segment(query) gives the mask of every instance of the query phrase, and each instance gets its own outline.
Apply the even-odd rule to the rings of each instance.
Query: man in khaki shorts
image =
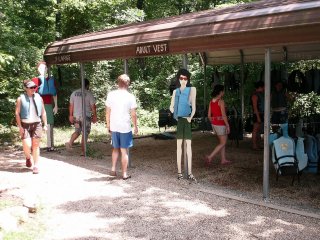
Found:
[[[72,93],[70,97],[69,112],[69,121],[74,124],[75,130],[71,137],[69,141],[65,144],[67,149],[71,149],[74,142],[80,135],[82,131],[83,122],[82,115],[82,94],[81,87]],[[89,83],[88,79],[85,79],[85,98],[86,120],[86,125],[87,139],[90,132],[91,128],[91,122],[96,123],[97,119],[95,99],[91,91],[89,91]],[[81,141],[82,151],[82,157],[84,154],[84,141],[83,136]]]

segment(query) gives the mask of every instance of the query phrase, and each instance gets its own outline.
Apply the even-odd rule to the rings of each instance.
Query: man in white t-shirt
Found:
[[[72,93],[70,97],[69,112],[69,119],[70,123],[74,124],[75,130],[70,139],[66,144],[66,148],[68,149],[72,148],[72,145],[74,142],[80,135],[82,131],[82,125],[83,121],[82,116],[82,94],[81,87]],[[85,99],[86,121],[86,134],[87,132],[86,139],[91,131],[91,122],[96,123],[97,121],[96,104],[95,99],[91,91],[89,91],[89,83],[88,79],[85,79]],[[83,136],[81,141],[82,151],[82,155],[84,155],[84,141]]]
[[[106,109],[106,123],[107,131],[112,134],[112,144],[113,148],[112,153],[112,171],[111,175],[116,176],[116,164],[120,153],[121,153],[122,177],[124,181],[132,177],[127,174],[128,157],[128,153],[127,149],[133,146],[133,140],[131,124],[131,119],[134,127],[134,134],[138,134],[137,119],[136,110],[137,106],[136,99],[134,95],[128,92],[128,88],[130,83],[130,79],[128,75],[122,74],[117,78],[118,85],[118,89],[110,92],[107,96],[106,103],[105,101]]]

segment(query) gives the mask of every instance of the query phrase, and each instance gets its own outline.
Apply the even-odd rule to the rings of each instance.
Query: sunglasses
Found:
[[[27,87],[27,89],[36,89],[38,87],[34,86],[32,87]]]
[[[181,77],[180,75],[179,80],[183,80],[188,81],[188,78],[186,77]]]

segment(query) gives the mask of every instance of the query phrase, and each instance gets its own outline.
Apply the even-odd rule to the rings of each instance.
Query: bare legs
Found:
[[[128,153],[126,148],[113,148],[112,153],[112,172],[115,172],[116,170],[116,164],[120,153],[121,151],[121,164],[122,174],[123,178],[127,178],[128,177],[127,173],[128,161]]]
[[[257,149],[259,149],[260,135],[261,123],[256,122],[256,123],[253,124],[252,139],[252,148],[256,150]]]
[[[70,139],[69,142],[66,143],[66,147],[67,149],[71,149],[74,142],[80,135],[82,133],[80,133],[76,131],[77,132],[75,132],[72,134]],[[83,134],[81,140],[81,146],[83,156],[84,154],[84,139]],[[88,138],[88,132],[86,138],[87,140]]]
[[[192,173],[192,153],[191,140],[189,139],[185,139],[186,145],[186,152],[188,168],[188,179],[190,179],[194,181],[196,181]],[[182,150],[183,139],[177,139],[177,165],[178,175],[178,179],[181,179],[182,177],[182,171],[181,167],[182,155],[183,151]]]
[[[220,152],[221,156],[221,164],[227,164],[232,163],[226,159],[225,151],[225,147],[227,140],[227,135],[217,135],[219,142],[219,143],[211,153],[211,154],[206,157],[206,160],[208,164],[210,164],[214,157]]]
[[[40,153],[40,139],[38,138],[28,138],[22,140],[23,145],[23,149],[25,156],[27,159],[31,159],[31,156],[32,154],[33,166],[36,167],[38,166],[38,164]]]

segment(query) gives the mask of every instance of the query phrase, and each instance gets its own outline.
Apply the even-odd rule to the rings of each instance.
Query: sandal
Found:
[[[115,171],[110,171],[112,172],[108,175],[115,177],[117,176],[117,172]]]
[[[126,176],[128,177],[124,177],[121,179],[126,180],[127,180],[131,178],[131,175]]]
[[[183,179],[183,177],[182,173],[178,173],[178,175],[177,179],[179,180]]]
[[[53,147],[48,147],[47,150],[47,152],[50,152],[55,151],[55,148]]]
[[[194,174],[189,174],[188,176],[188,180],[190,180],[196,182],[197,182],[196,178],[192,175]]]

